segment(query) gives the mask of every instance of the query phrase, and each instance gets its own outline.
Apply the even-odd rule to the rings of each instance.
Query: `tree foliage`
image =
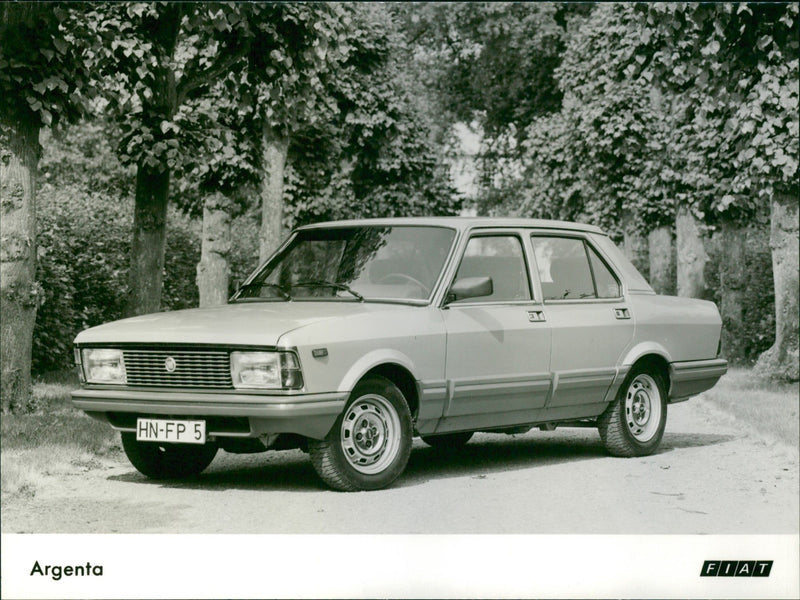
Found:
[[[698,152],[704,159],[697,170],[711,168],[723,149],[731,165],[730,176],[721,178],[728,189],[718,191],[714,210],[723,211],[733,204],[748,205],[771,197],[777,188],[790,189],[796,194],[798,187],[798,85],[799,40],[798,3],[719,4],[673,4],[642,7],[647,25],[670,40],[650,45],[653,72],[679,95],[684,110],[697,127],[696,143]],[[714,127],[701,127],[708,122]]]
[[[522,155],[523,162],[522,181],[517,183],[516,202],[500,210],[512,209],[523,215],[586,221],[601,225],[613,234],[620,234],[623,221],[641,230],[669,222],[674,214],[671,194],[674,175],[668,150],[669,131],[666,125],[664,100],[647,75],[631,76],[631,66],[640,64],[641,59],[636,53],[639,43],[636,15],[630,5],[598,5],[586,16],[576,15],[569,19],[564,51],[554,76],[563,98],[559,112],[539,117],[528,127]]]
[[[493,140],[509,133],[519,139],[524,138],[525,130],[535,117],[559,109],[562,94],[554,79],[554,70],[558,66],[563,45],[563,20],[568,13],[585,10],[585,7],[553,4],[499,3],[431,3],[411,6],[402,11],[410,36],[421,45],[421,58],[432,73],[432,83],[438,93],[441,107],[455,119],[467,122],[478,121],[483,132]]]
[[[122,133],[118,149],[120,159],[126,164],[136,165],[137,171],[129,288],[129,314],[152,312],[161,309],[162,274],[165,257],[166,214],[172,173],[187,171],[201,153],[206,122],[203,113],[189,110],[188,101],[206,95],[215,82],[244,60],[251,39],[249,23],[245,17],[251,5],[220,3],[168,3],[131,3],[93,4],[87,19],[92,32],[101,42],[92,54],[93,65],[110,111],[116,118]]]
[[[78,118],[88,106],[88,95],[92,94],[91,77],[87,56],[94,41],[84,26],[85,11],[82,6],[68,3],[55,3],[39,6],[34,3],[9,3],[0,6],[0,116],[7,126],[12,123],[30,122],[38,126],[53,126]]]
[[[87,17],[94,33],[102,42],[93,54],[93,64],[111,110],[120,124],[121,132],[118,150],[121,162],[157,170],[182,170],[192,165],[205,137],[206,115],[191,108],[186,101],[201,97],[245,55],[249,26],[242,13],[246,8],[225,3],[126,3],[94,5]]]
[[[302,224],[313,220],[364,217],[456,214],[461,203],[442,167],[441,155],[434,142],[435,123],[423,100],[425,91],[406,69],[409,59],[408,43],[387,7],[380,5],[357,5],[353,10],[350,22],[351,32],[346,57],[331,74],[329,93],[334,104],[329,119],[316,121],[298,132],[290,151],[291,168],[287,193],[292,223]]]

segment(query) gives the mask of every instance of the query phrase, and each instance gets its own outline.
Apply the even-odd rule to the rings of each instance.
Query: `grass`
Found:
[[[0,460],[2,467],[0,474],[0,488],[4,497],[23,494],[32,495],[46,483],[49,477],[59,474],[74,472],[79,468],[88,469],[102,466],[102,460],[113,456],[119,452],[116,433],[106,424],[94,420],[73,407],[70,400],[70,391],[78,386],[76,382],[63,377],[68,383],[61,383],[51,380],[37,382],[34,386],[32,405],[39,407],[35,413],[4,415],[0,424]]]
[[[796,447],[800,444],[800,421],[797,416],[800,403],[798,383],[782,383],[760,378],[751,369],[741,368],[731,368],[715,387],[703,394],[703,398],[745,424],[763,437]]]

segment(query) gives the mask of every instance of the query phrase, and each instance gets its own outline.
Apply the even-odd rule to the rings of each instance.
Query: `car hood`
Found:
[[[396,304],[361,303],[356,302],[256,302],[233,304],[210,308],[191,309],[149,314],[112,322],[85,330],[74,339],[76,344],[113,343],[147,343],[249,345],[277,345],[281,336],[293,330],[318,322],[372,312],[402,309]]]

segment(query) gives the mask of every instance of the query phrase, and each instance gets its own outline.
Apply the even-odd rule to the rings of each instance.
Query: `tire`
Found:
[[[309,453],[314,468],[322,480],[331,488],[342,491],[376,490],[389,486],[404,471],[410,455],[412,439],[412,427],[410,410],[403,394],[391,381],[379,376],[372,376],[361,381],[352,392],[350,399],[325,440],[309,440]]]
[[[218,450],[217,444],[207,443],[202,445],[188,444],[177,444],[137,441],[134,433],[122,431],[121,435],[123,448],[129,460],[137,470],[146,476],[153,479],[178,479],[185,478],[199,474],[212,462]]]
[[[420,436],[423,441],[428,445],[436,449],[447,451],[459,449],[469,442],[475,432],[457,432],[448,434]]]
[[[602,440],[609,453],[615,456],[626,457],[646,456],[652,454],[660,443],[665,428],[667,416],[667,397],[666,384],[662,375],[644,365],[633,368],[626,378],[615,399],[598,419],[598,429]]]

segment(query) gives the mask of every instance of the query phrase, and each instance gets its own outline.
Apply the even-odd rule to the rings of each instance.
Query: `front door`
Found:
[[[523,249],[523,240],[516,232],[473,235],[468,243],[453,282],[470,277],[491,277],[493,290],[491,295],[449,302],[442,310],[447,333],[446,373],[448,392],[443,417],[436,429],[437,433],[484,427],[498,427],[529,422],[535,419],[546,401],[550,386],[549,360],[550,340],[550,325],[544,317],[541,304],[533,300],[528,267]]]

